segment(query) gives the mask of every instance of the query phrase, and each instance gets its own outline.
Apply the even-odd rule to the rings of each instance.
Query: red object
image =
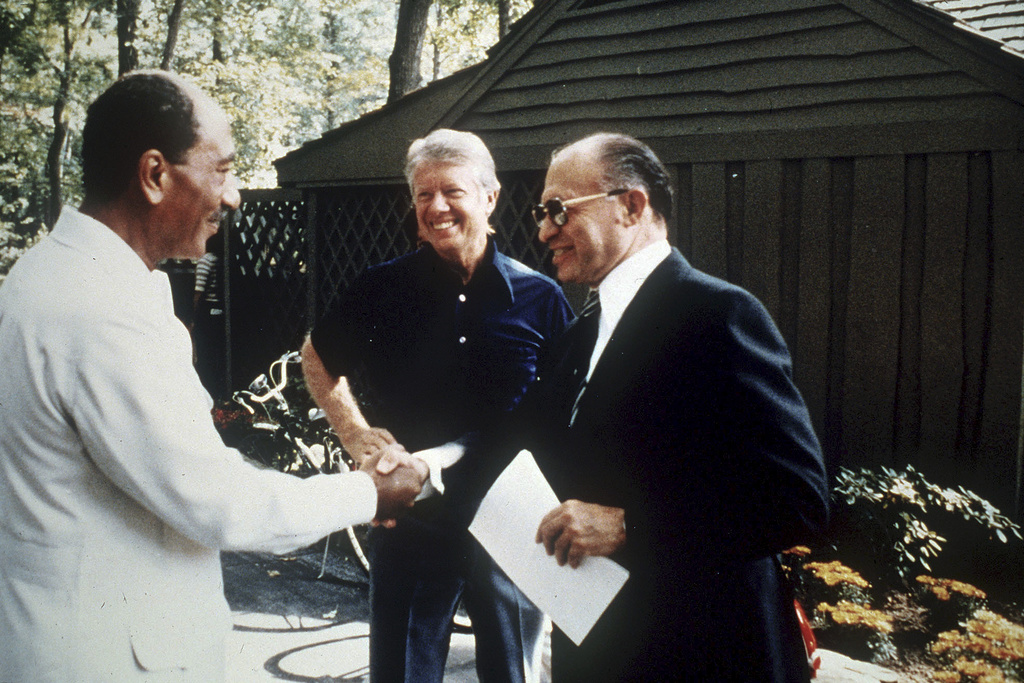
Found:
[[[805,650],[811,678],[816,678],[816,675],[821,666],[821,661],[820,656],[816,655],[817,646],[816,639],[809,620],[799,602],[794,599],[794,604],[796,611]]]

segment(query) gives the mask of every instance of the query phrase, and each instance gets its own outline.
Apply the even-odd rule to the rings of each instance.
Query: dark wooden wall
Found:
[[[604,2],[567,3],[522,29],[533,34],[518,54],[513,45],[494,59],[506,61],[481,77],[441,123],[481,133],[505,166],[542,163],[552,146],[596,130],[620,130],[648,140],[676,172],[682,213],[672,236],[696,266],[749,288],[767,304],[792,348],[797,377],[832,465],[914,465],[945,485],[967,485],[1011,513],[1024,514],[1021,485],[1021,389],[1024,348],[1024,107],[1024,62],[906,0],[720,0]]]
[[[968,485],[1002,508],[1024,517],[1021,481],[1021,393],[1024,332],[1024,57],[954,22],[952,16],[907,0],[540,0],[486,61],[297,151],[278,165],[286,182],[306,187],[380,185],[397,180],[407,142],[438,126],[478,132],[504,172],[535,172],[546,167],[552,148],[597,130],[623,131],[648,141],[677,177],[681,212],[671,236],[697,266],[745,286],[765,301],[793,349],[796,374],[833,465],[912,463],[940,483]]]
[[[1005,510],[1019,510],[1022,338],[1024,334],[1024,217],[1021,190],[1024,185],[1024,154],[1017,151],[685,164],[677,167],[681,210],[677,226],[678,244],[695,266],[747,287],[767,305],[792,349],[795,374],[833,464],[911,464],[944,483],[968,485]]]

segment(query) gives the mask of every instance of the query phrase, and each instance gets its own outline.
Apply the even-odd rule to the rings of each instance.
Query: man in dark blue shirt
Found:
[[[441,129],[410,146],[406,173],[413,195],[421,249],[366,271],[313,331],[302,353],[307,383],[351,455],[358,460],[379,458],[384,451],[409,451],[430,462],[431,490],[444,491],[439,473],[466,435],[486,428],[518,404],[552,344],[572,316],[558,284],[495,250],[488,219],[496,204],[499,188],[490,154],[476,135]],[[371,542],[371,676],[375,683],[442,680],[454,613],[461,596],[472,620],[477,644],[477,669],[481,682],[538,680],[542,616],[469,536],[457,512],[472,503],[437,495],[416,504],[412,513],[393,526],[374,529]]]

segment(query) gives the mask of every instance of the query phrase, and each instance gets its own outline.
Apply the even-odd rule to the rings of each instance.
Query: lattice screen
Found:
[[[360,188],[328,188],[317,192],[316,200],[318,229],[316,237],[316,315],[334,303],[337,296],[368,266],[394,258],[411,250],[415,239],[415,218],[410,209],[410,199],[406,185],[399,186]],[[536,241],[536,228],[530,215],[530,207],[538,200],[544,177],[539,173],[502,176],[502,190],[492,222],[496,229],[496,243],[503,252],[535,268],[541,267],[546,249]]]
[[[229,292],[231,375],[234,388],[243,387],[281,353],[298,347],[317,318],[366,267],[399,256],[414,248],[415,218],[410,211],[409,191],[404,185],[315,189],[307,194],[308,206],[296,191],[277,191],[245,194],[243,206],[233,214],[229,231]],[[543,181],[542,172],[501,176],[503,189],[492,222],[497,231],[496,241],[500,250],[535,268],[543,268],[546,249],[536,241],[536,228],[530,216],[530,207],[537,201]],[[315,230],[306,230],[307,214],[315,213]]]
[[[315,317],[332,304],[340,293],[367,267],[396,257],[412,249],[415,235],[414,218],[409,212],[410,203],[408,191],[405,186],[330,188],[317,191],[316,198],[317,229],[315,240]]]
[[[234,212],[229,230],[228,310],[230,327],[231,373],[233,388],[243,387],[275,358],[285,351],[295,348],[301,343],[307,315],[306,274],[305,207],[298,193],[262,193],[254,198],[248,198],[239,210]]]

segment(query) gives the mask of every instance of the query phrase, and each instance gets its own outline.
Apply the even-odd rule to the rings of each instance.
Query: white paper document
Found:
[[[539,609],[546,613],[573,642],[579,645],[629,577],[627,570],[608,558],[591,556],[585,557],[578,568],[558,565],[554,557],[547,554],[543,545],[535,542],[537,530],[543,517],[560,503],[538,467],[531,453],[525,450],[520,452],[493,485],[482,502],[469,530],[506,574]]]

